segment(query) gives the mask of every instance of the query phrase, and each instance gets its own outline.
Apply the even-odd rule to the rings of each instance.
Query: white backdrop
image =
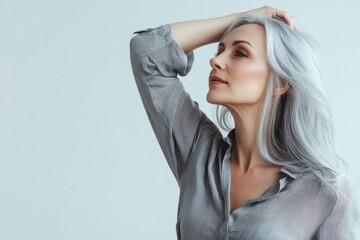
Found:
[[[349,163],[349,178],[354,188],[360,183],[359,173],[360,97],[358,93],[360,86],[360,27],[359,2],[355,0],[331,1],[231,1],[196,1],[134,0],[130,1],[102,0],[93,1],[1,0],[0,5],[0,218],[0,239],[8,240],[29,239],[43,240],[116,239],[176,239],[175,229],[179,189],[157,143],[140,100],[132,74],[129,57],[129,43],[133,31],[179,21],[216,17],[268,5],[286,10],[294,18],[301,29],[314,37],[321,44],[324,60],[325,87],[331,99],[336,133],[337,152]],[[212,106],[206,102],[207,79],[210,69],[209,60],[216,50],[216,44],[195,50],[195,61],[192,71],[182,80],[186,89],[208,115],[212,117]],[[360,201],[359,187],[355,194]]]

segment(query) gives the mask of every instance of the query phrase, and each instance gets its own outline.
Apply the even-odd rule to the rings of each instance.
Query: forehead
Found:
[[[266,34],[265,30],[263,26],[258,24],[245,24],[234,29],[228,34],[226,35],[222,41],[225,45],[226,46],[227,45],[231,46],[232,42],[236,40],[243,40],[247,41],[257,50],[264,50],[266,47]]]

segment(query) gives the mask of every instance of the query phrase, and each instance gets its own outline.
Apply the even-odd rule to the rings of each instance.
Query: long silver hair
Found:
[[[339,179],[345,176],[348,168],[346,162],[336,154],[334,139],[334,130],[331,110],[327,95],[322,85],[322,79],[319,45],[311,36],[303,32],[293,30],[289,26],[279,19],[269,19],[259,16],[249,15],[237,18],[224,33],[221,40],[233,29],[242,25],[254,23],[262,25],[266,33],[267,58],[269,66],[269,72],[268,83],[260,115],[257,140],[260,151],[265,160],[277,165],[285,166],[293,172],[298,173],[311,172],[338,194],[342,195],[336,185]],[[217,120],[221,128],[226,131],[232,130],[232,116],[226,107],[218,105],[216,109]],[[283,79],[290,84],[290,88],[282,95],[273,97],[273,88],[282,85]]]

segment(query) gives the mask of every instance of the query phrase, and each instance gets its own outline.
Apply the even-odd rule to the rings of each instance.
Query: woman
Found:
[[[130,44],[133,73],[145,108],[159,143],[180,188],[180,195],[176,228],[178,239],[354,239],[351,217],[350,187],[346,179],[341,178],[337,168],[341,162],[334,151],[331,115],[321,81],[314,43],[310,37],[298,31],[293,20],[283,11],[266,6],[255,10],[212,19],[190,21],[163,25],[159,27],[136,32]],[[177,75],[185,76],[190,71],[194,58],[193,50],[204,45],[220,41],[217,53],[210,61],[209,88],[206,101],[223,107],[218,111],[220,125],[230,131],[225,139],[216,125],[200,110],[197,105],[185,91]],[[231,129],[227,123],[229,112],[236,127]]]

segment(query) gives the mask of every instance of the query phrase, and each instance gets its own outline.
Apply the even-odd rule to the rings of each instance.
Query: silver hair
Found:
[[[344,197],[351,202],[347,197],[341,194],[335,183],[341,178],[345,176],[348,170],[348,166],[344,160],[338,156],[335,150],[334,135],[334,130],[330,105],[327,95],[322,85],[322,78],[319,45],[311,36],[303,32],[293,30],[289,26],[279,19],[267,19],[259,16],[250,15],[237,18],[224,33],[222,39],[235,28],[245,24],[258,24],[264,27],[266,34],[267,58],[269,66],[269,72],[268,83],[260,115],[257,140],[260,152],[264,159],[274,164],[284,166],[293,172],[298,173],[311,172],[338,194]],[[228,131],[232,129],[232,116],[226,107],[218,105],[216,109],[217,121],[223,130]],[[284,80],[290,84],[290,88],[282,95],[273,97],[273,90],[276,86],[280,86]],[[354,216],[358,214],[356,204],[352,204],[355,210]]]

